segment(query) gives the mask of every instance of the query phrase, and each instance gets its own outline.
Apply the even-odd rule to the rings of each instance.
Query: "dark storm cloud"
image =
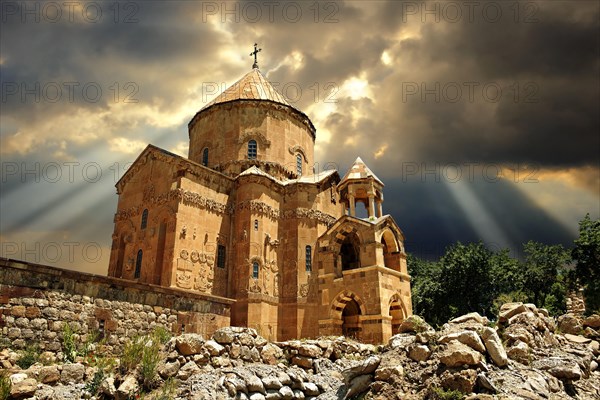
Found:
[[[407,249],[437,255],[453,240],[474,241],[482,237],[469,220],[469,213],[443,184],[402,179],[403,168],[410,163],[431,168],[448,163],[510,164],[530,163],[547,170],[577,168],[572,177],[590,188],[598,187],[599,151],[599,3],[590,1],[482,2],[470,22],[463,2],[375,1],[280,2],[270,20],[265,2],[195,1],[138,1],[119,3],[138,6],[129,23],[123,23],[130,10],[123,10],[116,24],[110,9],[104,9],[106,18],[94,24],[84,20],[35,23],[7,15],[0,26],[2,83],[79,83],[74,103],[64,94],[58,102],[22,100],[19,94],[2,98],[1,139],[12,138],[9,154],[2,148],[3,161],[51,163],[58,153],[81,162],[92,161],[103,164],[132,162],[138,153],[111,154],[110,139],[121,138],[172,148],[188,140],[185,113],[190,117],[215,95],[208,95],[203,84],[231,84],[250,69],[252,44],[256,41],[263,50],[259,56],[260,70],[281,87],[292,82],[302,90],[294,105],[309,114],[317,128],[318,162],[336,162],[342,175],[359,154],[386,183],[385,211],[392,213],[408,237]],[[51,199],[40,185],[30,190],[31,182],[11,179],[3,182],[2,228],[39,230],[49,211],[59,220],[52,229],[72,231],[89,240],[109,244],[115,198],[112,178],[91,186],[53,186]],[[571,238],[564,229],[513,185],[476,182],[470,187],[515,249],[528,238],[567,244]],[[350,78],[368,80],[369,97],[358,98],[340,90]],[[442,9],[452,2],[462,7],[462,19],[453,23],[445,14],[424,16],[425,7]],[[20,192],[36,199],[35,208],[21,212],[5,207],[8,195],[12,205]],[[89,82],[99,83],[104,95],[97,101],[82,100],[80,87]],[[77,209],[66,215],[64,202],[87,197],[93,215]],[[480,12],[487,3],[500,6],[504,17],[493,23]],[[124,83],[135,82],[137,103],[122,105]],[[329,115],[317,115],[328,106],[326,88],[333,84],[336,103]],[[492,101],[481,92],[485,85],[503,90],[500,99]],[[443,90],[448,83],[464,90],[456,103]],[[118,81],[121,95],[116,108],[111,85]],[[251,3],[261,6],[262,16],[254,22]],[[422,89],[434,89],[439,84],[438,95],[422,95]],[[302,8],[302,17],[295,21],[292,6]],[[476,84],[473,101],[469,97],[467,84]],[[520,7],[518,19],[513,13],[516,3]],[[381,62],[385,51],[391,62]],[[408,94],[416,85],[418,93]]]

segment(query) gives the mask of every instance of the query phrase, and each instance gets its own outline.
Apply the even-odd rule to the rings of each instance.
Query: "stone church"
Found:
[[[319,171],[314,160],[316,129],[308,116],[290,104],[261,73],[255,60],[252,70],[196,113],[189,123],[189,156],[185,158],[149,144],[116,185],[118,201],[109,267],[110,276],[232,299],[231,325],[252,327],[268,339],[281,340],[343,334],[365,342],[378,343],[387,341],[404,318],[411,314],[410,277],[407,272],[404,235],[392,217],[383,213],[383,183],[359,157],[343,177],[334,169]],[[364,203],[368,216],[360,218],[357,213],[357,203]]]

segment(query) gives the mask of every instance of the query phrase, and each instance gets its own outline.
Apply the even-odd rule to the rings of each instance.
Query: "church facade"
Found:
[[[344,334],[365,342],[380,343],[387,340],[406,316],[411,315],[410,277],[407,272],[403,233],[390,215],[383,215],[383,184],[359,157],[343,177],[335,170],[319,171],[314,162],[315,126],[305,114],[291,105],[274,89],[255,64],[251,71],[196,113],[189,124],[189,157],[185,158],[149,144],[116,185],[118,201],[109,267],[110,276],[232,299],[231,326],[250,326],[269,339],[276,340]],[[356,213],[356,203],[364,203],[369,217],[359,218]],[[185,330],[196,330],[192,323]]]

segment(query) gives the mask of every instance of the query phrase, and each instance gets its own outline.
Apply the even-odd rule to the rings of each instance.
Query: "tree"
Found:
[[[600,219],[593,221],[587,213],[584,219],[579,222],[579,236],[574,242],[575,246],[572,251],[572,257],[576,264],[575,274],[580,283],[584,286],[584,294],[586,301],[587,312],[600,311]]]
[[[569,254],[562,245],[547,245],[536,242],[530,241],[524,245],[525,258],[524,269],[524,289],[528,294],[531,301],[539,307],[547,307],[546,301],[549,294],[553,296],[550,303],[555,312],[564,311],[565,307],[561,305],[565,302],[566,290],[563,277],[566,273],[565,267],[570,260]]]

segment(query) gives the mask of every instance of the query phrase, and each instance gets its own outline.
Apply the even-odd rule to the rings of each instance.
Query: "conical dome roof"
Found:
[[[253,69],[219,95],[213,100],[204,106],[200,111],[208,108],[216,104],[237,100],[267,100],[283,104],[293,108],[287,101],[272,85],[263,75],[257,67]]]

